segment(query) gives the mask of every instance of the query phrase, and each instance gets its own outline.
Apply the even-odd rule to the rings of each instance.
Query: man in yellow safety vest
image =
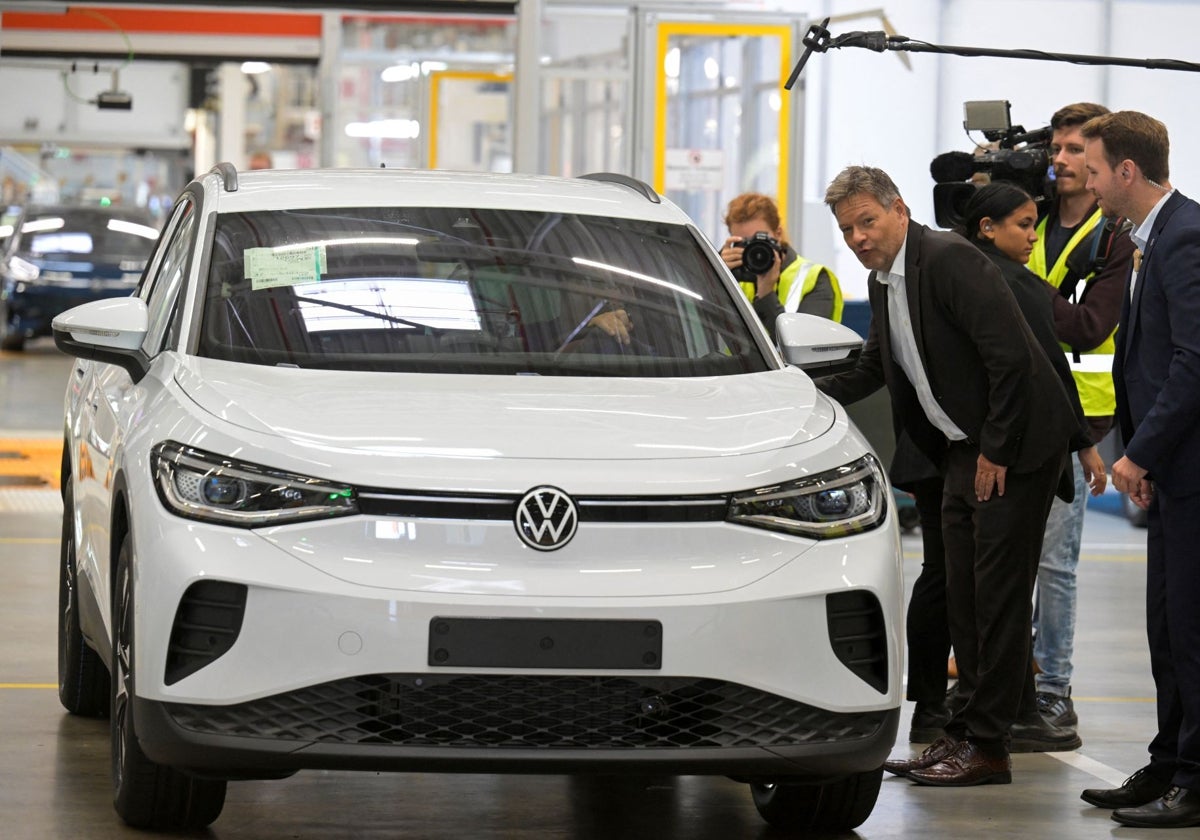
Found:
[[[1132,263],[1134,247],[1123,219],[1104,217],[1086,183],[1088,174],[1084,164],[1084,141],[1079,129],[1090,119],[1109,111],[1096,103],[1077,103],[1060,108],[1051,118],[1051,149],[1056,196],[1050,211],[1037,225],[1038,238],[1027,267],[1043,279],[1053,305],[1055,332],[1067,354],[1094,444],[1099,442],[1113,425],[1116,403],[1112,372],[1115,330],[1120,316],[1123,289]],[[1040,672],[1036,677],[1039,711],[1056,726],[1076,726],[1078,721],[1070,695],[1076,604],[1076,575],[1087,494],[1080,466],[1075,464],[1076,495],[1072,504],[1055,499],[1047,523],[1038,571],[1034,653]]]

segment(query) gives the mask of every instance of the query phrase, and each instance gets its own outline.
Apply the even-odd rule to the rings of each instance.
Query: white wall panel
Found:
[[[0,109],[0,144],[55,143],[118,146],[134,148],[187,148],[191,139],[183,127],[187,101],[187,68],[181,64],[161,62],[128,65],[119,70],[119,89],[132,95],[132,108],[128,110],[106,110],[89,103],[100,92],[112,87],[111,72],[68,72],[71,61],[50,61],[40,66],[28,61],[17,63],[0,63],[0,89],[4,90],[4,107]],[[101,62],[101,68],[118,67],[120,61]]]

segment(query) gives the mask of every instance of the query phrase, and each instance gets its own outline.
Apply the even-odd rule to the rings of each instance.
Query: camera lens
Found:
[[[774,263],[776,251],[770,242],[763,239],[755,239],[746,243],[743,250],[742,260],[745,268],[756,275],[764,274],[770,270]]]

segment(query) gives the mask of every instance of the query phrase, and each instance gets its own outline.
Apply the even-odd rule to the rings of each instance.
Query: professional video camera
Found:
[[[998,149],[976,154],[954,151],[940,154],[931,162],[930,171],[936,183],[933,192],[935,220],[940,227],[951,228],[962,223],[962,211],[977,186],[969,181],[975,173],[986,173],[991,179],[1011,182],[1020,186],[1033,196],[1039,207],[1039,214],[1045,202],[1053,197],[1053,185],[1049,147],[1052,131],[1049,126],[1028,132],[1021,126],[1011,125],[1010,102],[1002,100],[989,101],[969,101],[964,103],[964,128],[968,131],[980,130],[986,139],[997,144]]]
[[[767,232],[759,231],[749,238],[733,243],[732,247],[743,248],[742,264],[731,271],[739,282],[756,282],[758,276],[767,273],[774,264],[776,254],[783,255],[784,248],[780,241],[770,236]]]

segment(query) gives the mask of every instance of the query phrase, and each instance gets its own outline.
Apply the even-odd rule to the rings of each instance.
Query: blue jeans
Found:
[[[1075,490],[1074,502],[1068,504],[1055,497],[1046,525],[1038,570],[1036,591],[1037,597],[1033,620],[1035,635],[1034,656],[1042,672],[1036,676],[1036,690],[1062,696],[1067,696],[1071,681],[1077,595],[1076,575],[1079,558],[1084,515],[1089,491],[1078,459],[1072,455]]]

